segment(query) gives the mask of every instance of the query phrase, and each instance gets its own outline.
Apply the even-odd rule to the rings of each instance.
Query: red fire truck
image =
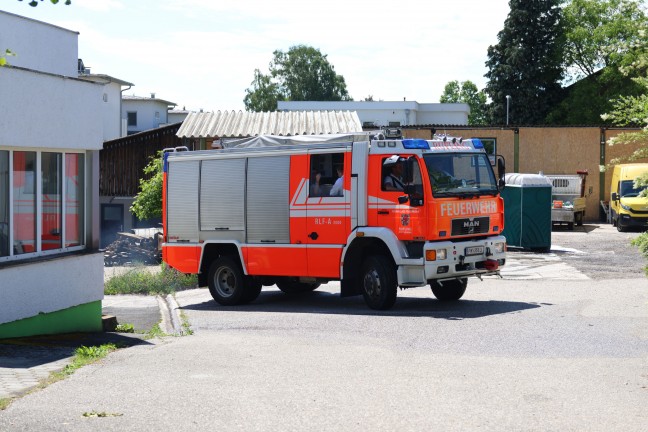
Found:
[[[164,153],[163,220],[164,233],[163,260],[180,272],[198,274],[200,286],[208,286],[214,299],[222,305],[242,304],[255,300],[264,286],[277,285],[282,291],[290,293],[316,289],[322,283],[339,279],[342,296],[361,295],[372,309],[389,309],[395,302],[398,290],[429,285],[438,300],[459,300],[465,292],[468,277],[498,274],[500,267],[505,264],[504,212],[499,190],[503,183],[504,163],[498,158],[498,179],[479,139],[373,139],[367,134],[286,137],[266,136],[247,139],[225,149],[204,151],[170,151]]]

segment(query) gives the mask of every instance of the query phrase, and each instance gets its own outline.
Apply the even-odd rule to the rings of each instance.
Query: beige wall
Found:
[[[600,200],[609,201],[611,173],[609,169],[603,175],[600,170],[602,151],[603,151],[606,166],[612,159],[629,155],[640,146],[610,146],[606,143],[610,138],[624,132],[631,132],[639,129],[611,130],[603,130],[599,127],[523,127],[517,129],[519,134],[518,139],[519,143],[517,156],[515,152],[515,129],[480,128],[476,129],[456,128],[438,128],[435,133],[467,138],[475,137],[484,138],[496,138],[496,152],[505,158],[507,172],[514,172],[516,156],[519,164],[518,172],[523,173],[566,174],[575,174],[581,170],[587,170],[589,174],[586,179],[586,221],[600,221]],[[403,129],[403,137],[432,139],[432,129]],[[601,139],[605,139],[605,145],[601,149]],[[647,158],[638,162],[648,162]]]

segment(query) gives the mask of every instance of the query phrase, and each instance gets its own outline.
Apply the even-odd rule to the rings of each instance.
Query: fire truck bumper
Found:
[[[428,242],[424,247],[422,260],[403,260],[398,269],[398,275],[399,285],[403,287],[411,287],[427,285],[432,280],[445,280],[466,277],[498,274],[500,267],[504,265],[506,260],[506,239],[501,235],[479,240],[469,240],[457,242]]]

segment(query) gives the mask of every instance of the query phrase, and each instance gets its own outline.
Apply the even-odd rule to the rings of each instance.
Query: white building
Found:
[[[102,104],[101,105],[103,120],[103,141],[107,141],[126,136],[127,132],[127,121],[125,116],[122,116],[122,92],[131,88],[135,84],[104,74],[91,74],[89,68],[85,68],[82,61],[79,59],[79,78],[98,83],[103,84]]]
[[[318,101],[278,101],[278,111],[317,111],[321,110],[334,111],[356,111],[359,118],[365,128],[388,126],[421,125],[427,124],[446,125],[464,125],[468,124],[469,105],[461,103],[419,103],[415,101],[334,101],[330,102]]]
[[[122,105],[121,112],[122,118],[125,118],[127,122],[127,131],[128,135],[160,127],[169,123],[168,116],[168,111],[177,104],[162,99],[156,98],[155,93],[151,93],[151,97],[145,97],[126,95],[122,96]]]
[[[103,255],[97,251],[99,242],[98,157],[104,137],[102,112],[104,85],[78,79],[78,33],[20,16],[0,11],[0,38],[3,50],[9,47],[17,56],[7,58],[12,66],[0,67],[0,338],[38,334],[101,330],[101,301],[103,297]]]

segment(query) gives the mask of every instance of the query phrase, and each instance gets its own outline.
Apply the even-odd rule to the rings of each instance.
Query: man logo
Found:
[[[480,221],[476,221],[471,219],[469,219],[465,221],[464,220],[463,225],[464,229],[467,229],[467,233],[470,234],[474,234],[475,232],[475,228],[479,228],[480,224]]]

